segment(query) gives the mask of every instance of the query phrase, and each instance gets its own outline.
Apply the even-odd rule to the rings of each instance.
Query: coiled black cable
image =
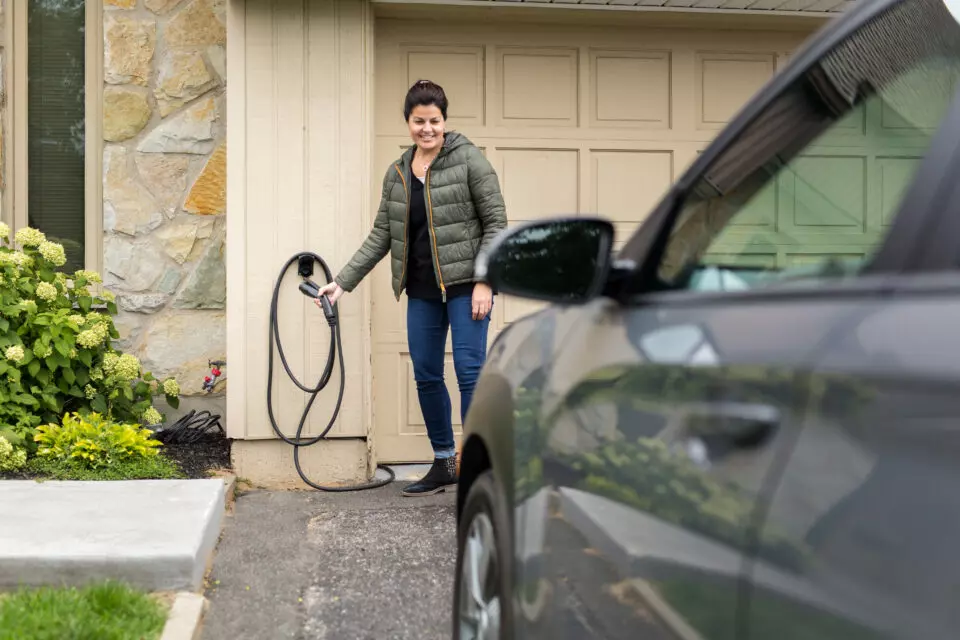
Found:
[[[294,463],[299,476],[309,486],[315,489],[328,492],[347,492],[379,488],[392,482],[395,477],[393,470],[383,464],[376,467],[387,472],[388,477],[350,486],[323,486],[309,479],[301,468],[299,454],[300,448],[311,446],[325,439],[339,415],[345,390],[345,369],[338,313],[335,305],[331,316],[327,317],[331,332],[330,348],[325,367],[316,386],[308,387],[301,383],[291,370],[284,353],[279,331],[278,314],[278,300],[283,281],[292,264],[299,263],[300,257],[309,257],[320,266],[328,283],[333,281],[332,273],[322,257],[313,252],[301,252],[291,257],[282,268],[274,288],[270,310],[269,348],[268,355],[267,408],[271,426],[278,437],[294,447]],[[311,395],[301,416],[294,438],[288,437],[279,428],[273,409],[272,395],[275,343],[282,365],[288,376],[299,389]],[[311,438],[303,438],[302,433],[311,408],[318,395],[329,384],[336,360],[339,360],[340,381],[337,401],[332,415],[327,425],[319,435]]]
[[[169,427],[161,426],[154,430],[154,438],[165,444],[192,444],[201,441],[205,435],[214,429],[219,430],[221,434],[226,435],[220,420],[221,416],[206,410],[201,411],[191,410]]]

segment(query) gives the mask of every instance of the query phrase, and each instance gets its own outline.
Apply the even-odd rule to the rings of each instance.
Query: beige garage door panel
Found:
[[[381,20],[376,26],[376,136],[374,198],[378,198],[383,171],[409,143],[401,109],[406,89],[418,79],[429,78],[445,86],[451,102],[448,127],[463,132],[483,149],[500,177],[511,225],[557,215],[600,214],[615,221],[619,243],[631,235],[677,176],[709,142],[726,120],[779,68],[788,53],[799,44],[800,36],[759,33],[611,29],[449,24],[432,32],[439,36],[426,43],[409,43],[409,33],[424,33],[417,25],[399,20]],[[398,304],[391,294],[389,268],[385,261],[373,275],[374,404],[378,458],[383,461],[429,460],[431,453],[419,409],[405,335],[405,298]],[[491,339],[509,323],[540,308],[540,304],[499,295],[492,319]],[[447,376],[459,438],[459,397],[448,341]],[[757,210],[757,223],[763,225],[766,212]],[[796,220],[807,221],[813,212],[803,212]],[[891,162],[888,173],[905,170]]]

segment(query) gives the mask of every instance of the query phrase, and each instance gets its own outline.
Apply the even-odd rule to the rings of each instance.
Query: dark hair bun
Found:
[[[408,91],[405,99],[404,108],[404,116],[405,120],[409,120],[412,110],[418,106],[428,106],[432,105],[439,108],[444,119],[447,119],[448,101],[446,95],[442,87],[431,81],[427,80],[418,80]]]

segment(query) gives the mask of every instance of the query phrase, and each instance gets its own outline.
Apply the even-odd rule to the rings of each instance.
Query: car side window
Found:
[[[700,177],[681,205],[657,268],[658,283],[666,290],[724,291],[743,290],[801,280],[817,282],[857,276],[884,242],[903,196],[956,93],[960,76],[960,28],[941,3],[913,0],[881,14],[826,55],[769,105]]]

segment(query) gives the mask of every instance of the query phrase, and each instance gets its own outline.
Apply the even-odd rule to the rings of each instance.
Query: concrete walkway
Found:
[[[311,492],[255,492],[239,497],[233,514],[228,515],[207,590],[210,606],[204,626],[203,640],[362,639],[422,640],[451,638],[451,614],[455,557],[455,517],[453,492],[416,500],[399,496],[404,483],[398,482],[378,490],[343,494]]]
[[[0,588],[84,583],[96,579],[122,580],[142,588],[159,591],[200,589],[202,578],[218,537],[224,512],[224,482],[219,479],[206,480],[147,480],[123,482],[46,482],[3,480],[0,486]]]

